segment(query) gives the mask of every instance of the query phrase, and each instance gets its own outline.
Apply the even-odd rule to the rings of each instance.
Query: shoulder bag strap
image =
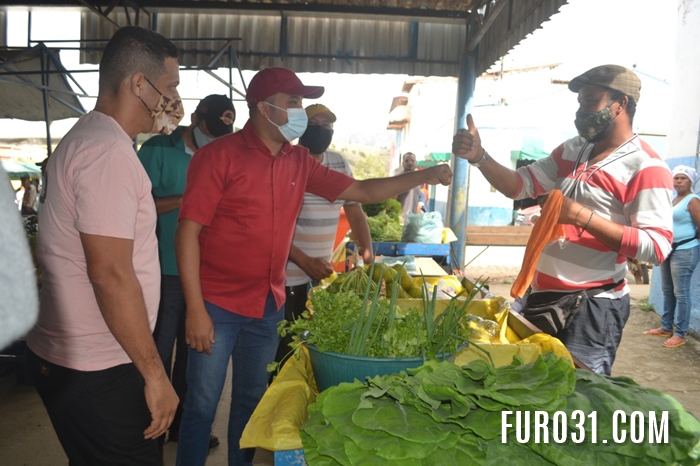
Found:
[[[623,280],[617,281],[619,282],[603,285],[603,286],[587,290],[584,291],[589,299],[603,292],[611,290],[621,285],[625,281]]]

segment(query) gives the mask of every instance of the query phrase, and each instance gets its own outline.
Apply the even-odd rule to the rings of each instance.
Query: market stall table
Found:
[[[442,258],[443,263],[449,267],[451,263],[451,248],[450,243],[419,243],[397,242],[373,242],[373,251],[375,255],[392,257],[405,256],[414,256],[420,268],[415,272],[408,272],[412,275],[420,275],[422,270],[423,275],[428,276],[440,276],[445,274],[445,269],[432,258]],[[348,242],[346,248],[351,252],[355,250],[356,244],[353,242]],[[346,271],[348,265],[346,262]]]
[[[417,257],[444,257],[446,265],[449,265],[451,260],[450,256],[451,252],[450,243],[419,243],[397,242],[373,242],[373,250],[376,255],[391,256],[407,256],[409,255]],[[355,242],[350,242],[346,244],[349,251],[354,251],[355,247]]]
[[[269,388],[246,428],[241,445],[245,447],[258,447],[275,451],[275,465],[303,464],[303,454],[298,429],[306,419],[307,406],[314,402],[318,392],[308,353],[304,347],[301,358],[285,365],[280,374]],[[560,351],[561,343],[543,334],[540,340],[535,334],[537,329],[518,314],[508,309],[506,319],[508,328],[517,338],[524,339],[533,337],[521,346],[512,344],[503,346],[504,353],[501,362],[516,355],[523,356],[536,350],[538,355],[544,349]],[[494,298],[503,302],[503,298]]]

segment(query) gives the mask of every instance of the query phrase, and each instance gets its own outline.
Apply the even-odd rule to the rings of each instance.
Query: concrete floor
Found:
[[[68,466],[68,460],[59,442],[40,398],[32,386],[16,384],[16,377],[13,374],[0,378],[0,466]],[[219,437],[221,444],[211,450],[207,462],[207,466],[228,466],[228,451],[226,439],[228,416],[230,404],[230,374],[229,374],[212,430],[214,435]],[[272,466],[274,462],[273,453],[258,449],[253,464],[259,466]],[[164,448],[164,466],[170,466],[175,464],[177,444],[167,442]]]
[[[676,397],[686,409],[700,418],[700,345],[697,339],[691,338],[686,346],[671,350],[659,347],[663,340],[643,336],[641,331],[659,325],[659,317],[656,313],[639,310],[640,299],[648,295],[648,285],[631,285],[632,313],[625,330],[612,375],[624,375],[632,378],[642,385],[653,387]],[[16,385],[14,374],[0,379],[0,466],[62,466],[69,463],[57,439],[42,403],[32,386]],[[226,428],[229,403],[227,399],[230,387],[226,387],[212,432],[221,439],[221,445],[213,449],[209,455],[208,466],[223,466],[227,464]],[[511,280],[507,278],[491,281],[491,291],[500,296],[508,296]],[[259,450],[256,456],[255,465],[273,465],[272,453]],[[175,464],[176,444],[165,444],[165,466]]]

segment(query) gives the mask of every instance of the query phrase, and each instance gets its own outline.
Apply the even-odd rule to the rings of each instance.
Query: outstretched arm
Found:
[[[418,170],[387,178],[378,178],[359,181],[355,181],[337,197],[338,199],[354,201],[364,204],[374,203],[383,201],[425,183],[434,185],[435,184],[450,185],[452,178],[452,171],[448,165],[442,164],[423,170]]]

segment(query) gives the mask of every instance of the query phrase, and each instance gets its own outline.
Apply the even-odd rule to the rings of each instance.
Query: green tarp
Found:
[[[18,179],[22,177],[35,177],[41,175],[41,171],[39,167],[33,164],[20,162],[11,160],[2,160],[2,167],[7,173],[11,179]]]
[[[522,141],[522,146],[519,155],[518,159],[523,160],[537,160],[541,159],[550,155],[549,152],[543,149],[543,142],[541,139],[537,138],[524,137]]]

